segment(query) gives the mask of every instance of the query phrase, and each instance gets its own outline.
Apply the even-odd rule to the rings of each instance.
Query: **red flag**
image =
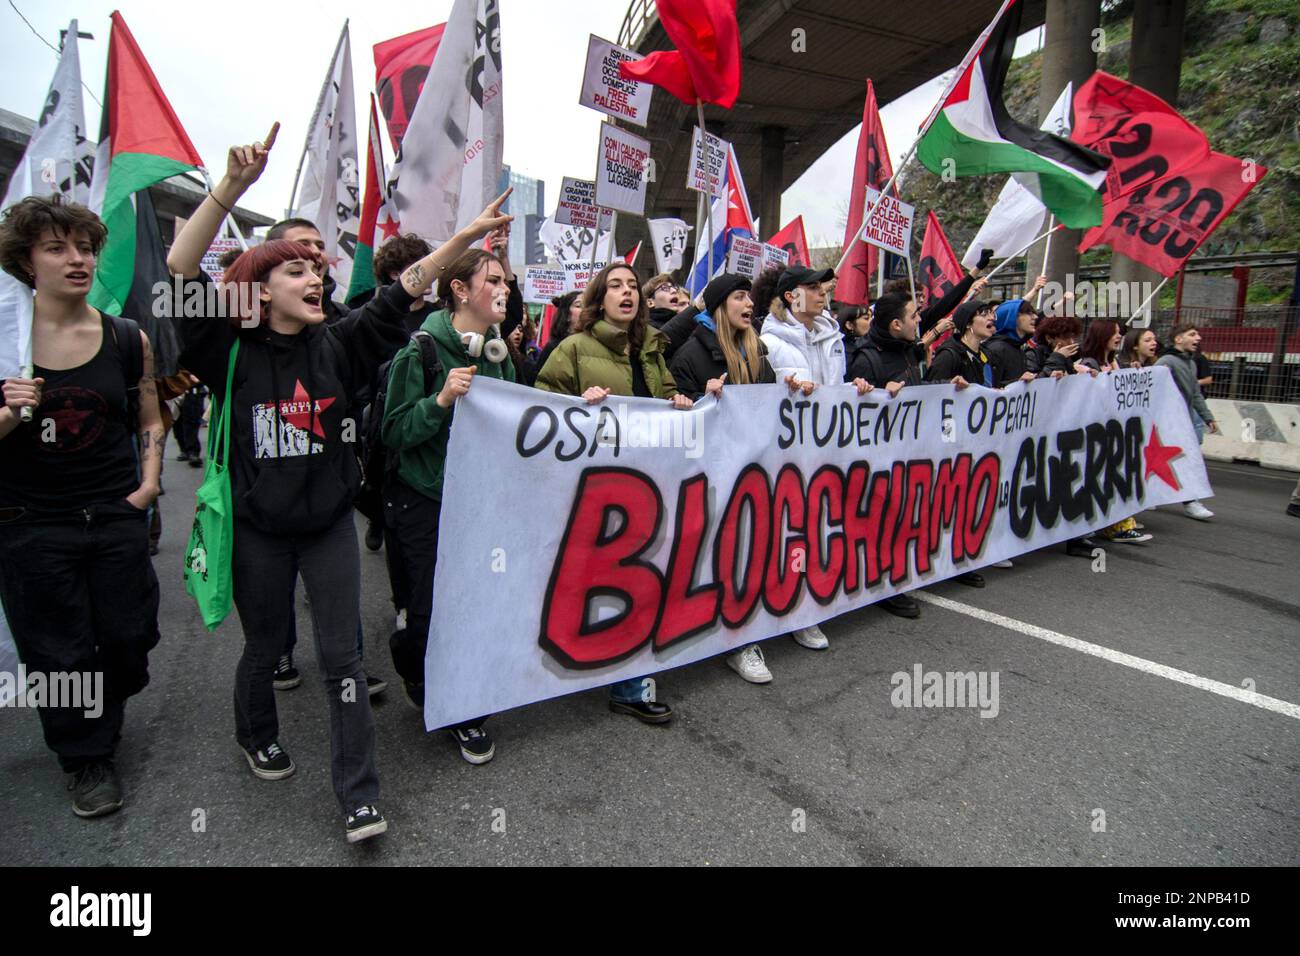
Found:
[[[373,49],[376,68],[376,90],[394,149],[398,149],[441,40],[446,24],[439,24],[432,27],[410,33],[376,44]]]
[[[636,259],[639,254],[641,244],[639,241],[630,251],[624,254],[623,259],[625,263],[630,267],[634,267]]]
[[[1079,247],[1080,252],[1102,243],[1170,278],[1267,172],[1266,168],[1222,153],[1212,152],[1202,162],[1177,174],[1142,186],[1122,199],[1109,200],[1104,204],[1102,225],[1088,231]]]
[[[893,176],[892,164],[879,115],[872,81],[868,80],[861,127],[857,147],[844,246],[852,249],[840,272],[835,294],[838,301],[864,306],[869,303],[869,277],[876,271],[878,250],[858,239],[865,214],[867,186],[882,188]]]
[[[661,0],[656,4],[659,20],[676,49],[652,52],[639,61],[621,63],[622,76],[648,82],[664,89],[683,102],[693,106],[699,99],[730,109],[738,97],[741,84],[741,54],[739,33],[736,17],[736,0]]]
[[[544,308],[540,330],[538,336],[537,343],[538,349],[544,349],[548,343],[550,337],[553,320],[557,310],[553,304],[547,303]]]
[[[790,222],[779,232],[774,235],[768,240],[770,244],[784,249],[789,254],[788,265],[800,265],[806,268],[811,268],[811,264],[803,221],[801,215]]]
[[[1210,146],[1203,132],[1160,98],[1146,90],[1098,70],[1080,88],[1073,102],[1074,124],[1070,137],[1073,141],[1091,148],[1112,160],[1102,192],[1110,200],[1119,199],[1139,188],[1202,162],[1210,154]]]
[[[927,308],[940,300],[964,278],[966,273],[951,247],[934,212],[930,211],[927,217],[927,226],[921,250],[921,257],[918,267],[917,280],[923,293],[923,308]]]

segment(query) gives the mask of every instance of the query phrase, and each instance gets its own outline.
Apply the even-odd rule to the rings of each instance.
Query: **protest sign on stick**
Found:
[[[588,48],[579,104],[601,112],[613,118],[621,119],[643,127],[647,124],[653,85],[620,75],[620,65],[624,62],[633,62],[643,59],[642,55],[626,49],[591,34]]]

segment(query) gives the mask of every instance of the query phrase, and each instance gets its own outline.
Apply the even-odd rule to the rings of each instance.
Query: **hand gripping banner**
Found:
[[[1166,368],[1014,384],[1005,390],[943,385],[907,387],[893,400],[881,389],[859,398],[851,386],[821,387],[808,397],[778,385],[726,386],[720,400],[707,399],[688,411],[673,410],[667,401],[611,397],[599,405],[481,378],[457,406],[445,477],[433,611],[426,660],[426,724],[429,729],[701,660],[1008,558],[1108,526],[1147,508],[1212,494],[1187,408]]]

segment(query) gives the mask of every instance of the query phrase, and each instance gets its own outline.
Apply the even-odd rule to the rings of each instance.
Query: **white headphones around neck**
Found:
[[[469,356],[473,358],[485,357],[488,361],[494,364],[501,364],[506,360],[509,354],[508,348],[504,340],[500,336],[499,326],[495,324],[492,328],[497,332],[497,337],[489,339],[483,334],[472,332],[466,332],[460,333],[460,338]]]

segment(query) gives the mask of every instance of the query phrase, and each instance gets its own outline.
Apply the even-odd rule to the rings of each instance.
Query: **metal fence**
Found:
[[[1213,382],[1203,389],[1207,398],[1295,403],[1300,403],[1300,310],[1290,305],[1259,305],[1242,308],[1208,308],[1188,306],[1156,310],[1152,316],[1152,327],[1163,345],[1170,345],[1170,331],[1176,322],[1195,323],[1201,335],[1200,350],[1210,364]]]

